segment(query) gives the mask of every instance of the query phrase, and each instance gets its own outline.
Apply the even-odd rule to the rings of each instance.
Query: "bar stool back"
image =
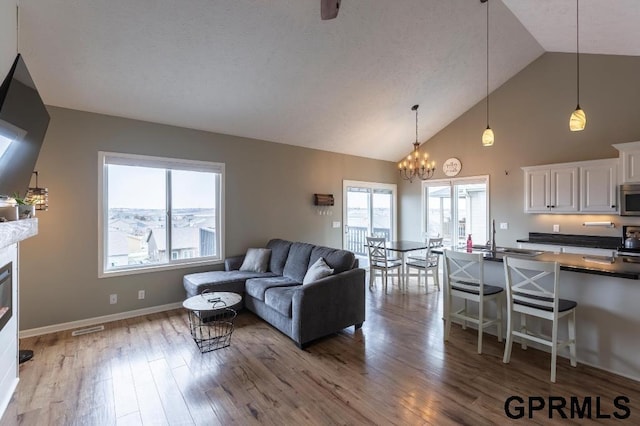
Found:
[[[507,338],[503,360],[504,364],[510,362],[512,344],[514,336],[523,339],[522,347],[526,350],[526,339],[551,347],[551,382],[556,382],[556,361],[558,349],[565,346],[569,347],[571,367],[577,366],[575,333],[575,313],[577,305],[575,301],[560,299],[558,290],[559,280],[559,264],[555,262],[548,262],[508,257],[504,257],[504,264],[507,294]],[[533,316],[552,321],[552,337],[537,335],[527,329],[526,320],[527,316]],[[558,328],[559,320],[567,315],[568,320],[568,340],[558,342]],[[520,329],[514,329],[514,314],[520,314]]]
[[[445,282],[444,315],[445,325],[444,340],[447,341],[449,337],[452,319],[462,320],[463,329],[467,328],[465,323],[470,322],[478,325],[478,354],[482,353],[482,344],[483,330],[493,325],[497,326],[498,341],[502,342],[502,302],[504,295],[504,288],[484,284],[484,258],[482,253],[469,253],[444,250],[444,276]],[[497,314],[495,319],[485,319],[484,302],[488,300],[494,300],[496,304]],[[464,308],[452,313],[452,300],[455,296],[464,300]],[[478,302],[478,313],[477,317],[468,312],[468,301]]]

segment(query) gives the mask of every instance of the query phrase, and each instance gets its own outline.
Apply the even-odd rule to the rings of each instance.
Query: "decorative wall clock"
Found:
[[[446,160],[443,164],[443,171],[446,176],[452,177],[458,175],[461,170],[462,166],[460,160],[454,157],[453,157]]]

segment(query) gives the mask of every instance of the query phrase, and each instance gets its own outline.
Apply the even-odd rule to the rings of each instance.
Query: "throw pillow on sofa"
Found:
[[[325,277],[332,275],[335,269],[331,269],[326,263],[325,261],[321,256],[314,264],[310,266],[305,275],[303,279],[303,285],[313,282]]]
[[[271,249],[263,248],[249,248],[246,254],[243,262],[239,269],[241,271],[262,273],[267,272],[268,267],[271,254]]]

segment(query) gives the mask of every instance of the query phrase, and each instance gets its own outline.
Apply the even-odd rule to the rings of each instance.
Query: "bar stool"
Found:
[[[502,343],[502,302],[504,295],[504,288],[484,284],[484,258],[482,253],[469,253],[444,250],[444,277],[445,281],[444,318],[445,323],[444,340],[448,341],[452,319],[462,320],[463,329],[467,327],[465,323],[470,322],[478,325],[478,353],[482,354],[482,339],[484,329],[493,325],[497,326],[498,341]],[[484,301],[492,300],[496,302],[497,315],[495,319],[485,319],[484,312]],[[464,299],[464,308],[452,313],[452,297]],[[467,301],[478,302],[478,316],[472,316],[468,311]]]
[[[523,339],[522,348],[526,350],[526,339],[551,347],[551,382],[556,382],[556,361],[558,349],[568,345],[570,353],[570,363],[573,368],[577,366],[576,348],[575,313],[577,305],[575,301],[560,299],[558,289],[559,266],[558,262],[547,262],[516,258],[507,257],[503,258],[504,264],[507,293],[507,338],[503,360],[504,364],[510,362],[512,344],[514,335]],[[552,337],[538,335],[527,329],[526,319],[528,315],[552,321]],[[566,315],[568,319],[568,340],[558,343],[558,320]],[[521,317],[521,325],[519,330],[514,330],[514,316],[517,312]]]

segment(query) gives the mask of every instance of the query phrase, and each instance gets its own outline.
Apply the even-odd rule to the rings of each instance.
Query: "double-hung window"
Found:
[[[105,152],[99,152],[99,252],[101,277],[180,267],[190,264],[215,263],[224,260],[224,164],[218,163]]]

